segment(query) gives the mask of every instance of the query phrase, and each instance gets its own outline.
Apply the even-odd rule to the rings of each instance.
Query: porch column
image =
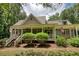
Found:
[[[31,29],[31,34],[33,31],[32,30],[32,26]]]
[[[64,36],[66,36],[66,29],[64,29]]]
[[[16,34],[16,29],[14,30],[15,32],[15,36]]]
[[[10,29],[10,37],[11,37],[13,33],[11,32],[13,32],[11,28]]]
[[[71,37],[75,37],[75,32],[73,28],[72,30],[72,34],[73,36]]]
[[[72,36],[71,29],[69,29],[70,39]]]
[[[53,29],[53,37],[55,41],[56,38],[56,29]]]
[[[43,26],[42,28],[42,33],[43,31]]]
[[[21,36],[23,33],[23,29],[21,29]]]
[[[68,29],[65,29],[64,32],[65,39],[66,38],[68,37],[67,31],[68,33]]]
[[[75,30],[76,28],[76,37],[78,37],[78,31],[76,26]]]
[[[52,40],[54,37],[53,33],[54,35],[53,31],[54,32],[52,28]]]

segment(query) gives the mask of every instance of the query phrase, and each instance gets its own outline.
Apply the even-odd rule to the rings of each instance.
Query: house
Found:
[[[70,38],[73,37],[78,36],[78,32],[79,24],[72,24],[67,20],[59,20],[47,21],[45,16],[40,16],[38,17],[31,14],[24,20],[21,20],[17,22],[17,23],[10,27],[10,38],[6,41],[6,45],[10,44],[11,42],[17,40],[17,38],[23,34],[23,33],[30,32],[34,33],[43,32],[48,33],[49,37],[48,41],[49,40],[55,40],[56,39],[56,35],[62,35],[66,37],[66,38]]]

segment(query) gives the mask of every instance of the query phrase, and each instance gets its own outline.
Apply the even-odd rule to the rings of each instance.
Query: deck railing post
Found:
[[[23,29],[21,29],[21,36],[23,33]]]
[[[14,30],[15,32],[15,36],[16,34],[16,29]]]

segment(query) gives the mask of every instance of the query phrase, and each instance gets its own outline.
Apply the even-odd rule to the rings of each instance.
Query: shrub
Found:
[[[67,47],[68,44],[66,39],[65,38],[61,36],[57,36],[56,43],[59,47],[60,46]]]
[[[4,39],[0,39],[0,48],[4,47],[6,42],[6,40]]]
[[[23,39],[27,40],[31,40],[35,39],[35,34],[31,33],[27,33],[23,34]]]
[[[69,39],[68,40],[68,44],[74,46],[75,47],[79,47],[79,38],[77,37]]]
[[[41,41],[45,40],[44,41],[48,39],[48,34],[46,33],[41,32],[36,34],[36,39],[39,40],[43,40]]]

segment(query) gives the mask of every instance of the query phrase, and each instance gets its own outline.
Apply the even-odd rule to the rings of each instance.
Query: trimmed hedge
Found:
[[[48,38],[48,34],[46,33],[41,32],[36,34],[31,33],[27,33],[23,34],[23,39],[27,40],[31,40],[35,39],[40,40],[47,40]]]
[[[61,36],[57,36],[56,43],[58,46],[67,47],[68,44],[66,39],[65,38]]]
[[[31,33],[27,33],[23,34],[23,39],[26,40],[31,40],[35,39],[35,34]]]
[[[74,47],[79,47],[79,38],[77,37],[69,39],[68,40],[68,44]]]
[[[46,33],[41,32],[36,34],[36,39],[39,40],[47,40],[48,38],[48,34]]]

